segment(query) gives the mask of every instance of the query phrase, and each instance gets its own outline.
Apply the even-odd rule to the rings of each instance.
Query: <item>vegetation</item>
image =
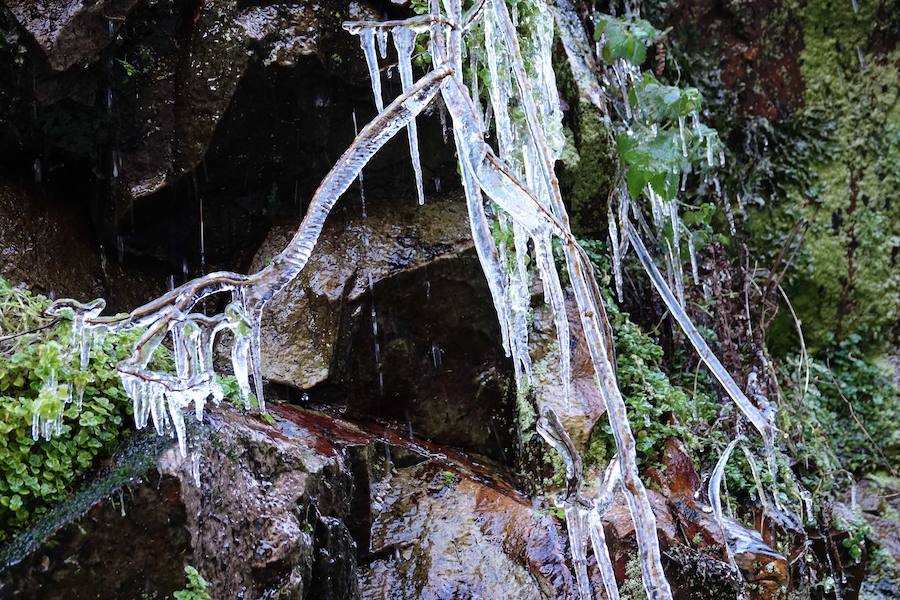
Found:
[[[133,428],[130,419],[131,407],[115,369],[117,362],[125,357],[139,334],[137,330],[109,334],[93,345],[88,369],[80,372],[70,354],[72,334],[70,324],[63,323],[35,333],[18,337],[0,344],[0,540],[6,540],[16,531],[68,495],[84,474],[110,455],[121,438]],[[51,301],[0,279],[0,330],[4,335],[29,330],[48,321],[42,314]],[[33,415],[53,416],[68,399],[68,389],[83,385],[84,393],[81,411],[74,400],[64,408],[61,434],[50,439],[33,439],[31,432]]]
[[[210,600],[211,597],[206,590],[208,584],[195,567],[189,565],[184,568],[186,579],[186,585],[184,589],[174,592],[173,596],[174,600]]]

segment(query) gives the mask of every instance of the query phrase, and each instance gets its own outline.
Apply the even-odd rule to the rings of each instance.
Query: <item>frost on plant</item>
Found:
[[[601,68],[571,6],[562,1],[552,8],[540,2],[530,3],[526,34],[519,31],[520,15],[503,0],[484,0],[463,14],[461,0],[431,1],[429,12],[411,19],[385,22],[357,21],[343,24],[348,33],[359,36],[379,114],[360,133],[321,183],[294,238],[264,269],[250,276],[220,271],[195,279],[128,314],[102,318],[102,304],[83,305],[69,300],[55,302],[50,311],[73,322],[75,356],[82,363],[93,338],[117,329],[139,327],[143,332],[130,357],[118,365],[124,387],[132,401],[137,428],[152,422],[158,432],[174,431],[182,454],[186,453],[185,412],[192,410],[201,420],[206,402],[218,403],[224,395],[213,370],[212,351],[223,332],[230,337],[232,367],[244,404],[249,407],[252,393],[265,411],[260,363],[260,328],[266,304],[304,269],[331,210],[379,148],[406,128],[419,202],[424,201],[415,118],[439,93],[450,116],[473,237],[499,319],[503,345],[514,366],[518,386],[524,390],[531,380],[531,363],[528,351],[530,285],[526,259],[533,263],[552,313],[560,348],[558,374],[568,395],[571,365],[569,324],[565,306],[566,291],[554,260],[554,242],[560,243],[568,280],[618,451],[601,485],[603,490],[590,501],[581,497],[581,458],[557,416],[550,409],[541,414],[537,431],[562,456],[569,481],[561,502],[566,516],[580,596],[592,597],[586,566],[586,543],[592,542],[609,598],[618,597],[600,520],[621,483],[634,522],[643,582],[650,599],[671,599],[671,591],[663,572],[654,514],[638,473],[633,436],[615,374],[611,330],[591,263],[572,234],[554,168],[563,146],[560,108],[552,66],[554,29],[562,40],[583,97],[599,107],[611,127],[610,109],[620,106],[627,127],[616,135],[626,174],[609,217],[617,287],[621,287],[621,259],[632,245],[666,304],[731,397],[772,447],[772,422],[747,399],[696,332],[685,312],[679,245],[688,233],[680,221],[675,199],[683,173],[693,156],[703,152],[711,166],[717,138],[697,121],[699,99],[694,93],[664,86],[636,67],[656,33],[646,22],[598,18],[598,51],[612,66]],[[394,41],[403,93],[385,107],[378,58],[385,58],[389,39]],[[665,238],[667,276],[661,275],[640,239],[639,230]],[[412,54],[418,37],[428,38],[431,71],[413,82]],[[174,352],[174,374],[151,369],[151,358],[167,337]],[[193,311],[201,300],[217,293],[231,296],[225,312],[211,317]],[[51,435],[56,415],[41,414],[35,422],[35,434]],[[653,226],[644,225],[638,201],[643,193],[648,202]],[[513,244],[496,244],[493,232],[507,231]],[[671,121],[669,130],[647,125],[650,118]],[[478,88],[487,85],[488,106],[483,106]]]

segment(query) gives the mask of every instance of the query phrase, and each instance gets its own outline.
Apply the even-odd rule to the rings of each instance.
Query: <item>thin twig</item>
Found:
[[[63,320],[62,317],[56,317],[44,325],[43,325],[21,332],[2,337],[0,337],[0,344],[10,341],[16,338],[35,333],[54,326],[58,323]]]

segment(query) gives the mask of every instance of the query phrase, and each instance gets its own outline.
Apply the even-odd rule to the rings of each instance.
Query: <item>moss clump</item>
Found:
[[[896,191],[900,182],[900,98],[899,47],[888,51],[876,44],[885,15],[898,14],[897,2],[860,2],[857,14],[851,4],[833,0],[811,0],[801,10],[804,29],[804,50],[800,59],[807,107],[826,110],[834,125],[835,152],[818,158],[816,168],[822,185],[818,199],[806,211],[811,222],[807,245],[809,259],[802,277],[794,287],[808,337],[819,342],[835,328],[840,333],[866,331],[870,340],[880,339],[897,322],[900,275],[892,255],[900,235],[900,203],[896,202]]]
[[[647,595],[643,585],[639,559],[636,550],[626,564],[625,575],[625,579],[619,591],[621,600],[647,600]]]
[[[185,567],[186,585],[184,589],[174,592],[173,596],[174,600],[210,600],[211,597],[207,591],[207,583],[195,567],[189,565]]]
[[[115,364],[127,356],[140,331],[132,330],[107,334],[93,343],[88,370],[80,372],[72,347],[71,325],[65,322],[36,333],[15,338],[0,346],[0,540],[4,540],[68,495],[82,475],[110,455],[129,426],[127,419],[131,411],[131,405],[121,385]],[[51,302],[46,298],[12,286],[0,278],[0,335],[24,331],[46,322],[41,313]],[[79,411],[74,401],[65,405],[60,434],[48,440],[34,440],[31,435],[32,415],[37,411],[55,414],[77,383],[84,387],[83,406]]]
[[[600,237],[605,235],[607,198],[612,187],[617,168],[617,157],[616,148],[597,108],[580,102],[571,113],[571,129],[567,131],[566,151],[563,155],[563,168],[560,174],[560,181],[566,190],[566,198],[571,204],[572,227],[582,235]]]

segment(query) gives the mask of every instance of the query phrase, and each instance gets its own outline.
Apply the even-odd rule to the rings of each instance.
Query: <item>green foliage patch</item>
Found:
[[[0,540],[4,540],[66,497],[83,475],[111,453],[124,433],[130,429],[131,405],[120,382],[115,365],[127,356],[141,331],[135,329],[107,334],[92,344],[89,367],[85,372],[78,369],[77,360],[69,355],[73,338],[70,323],[64,322],[39,332],[19,337],[0,345]],[[47,321],[41,314],[51,303],[49,299],[12,286],[0,278],[0,335],[29,330]],[[34,440],[31,435],[33,414],[53,418],[65,404],[60,433],[49,440]],[[74,400],[67,404],[68,386],[82,385],[85,391],[80,411]]]
[[[896,415],[900,414],[900,393],[886,369],[857,352],[860,336],[852,335],[823,355],[828,359],[812,359],[808,361],[810,378],[807,387],[804,366],[794,357],[786,362],[783,378],[787,383],[784,400],[778,414],[780,428],[790,441],[792,454],[797,460],[802,483],[818,496],[827,497],[836,484],[845,481],[847,476],[893,469],[900,461],[900,432],[896,425]]]
[[[173,596],[174,600],[210,600],[211,596],[207,591],[207,582],[198,571],[195,567],[189,565],[184,568],[186,579],[186,585],[184,589],[174,592]]]
[[[617,59],[624,59],[639,67],[646,59],[646,47],[660,38],[660,33],[647,20],[639,19],[631,21],[606,15],[599,15],[595,21],[595,39],[599,41],[601,36],[605,36],[606,41],[602,49],[603,60],[610,63]]]

